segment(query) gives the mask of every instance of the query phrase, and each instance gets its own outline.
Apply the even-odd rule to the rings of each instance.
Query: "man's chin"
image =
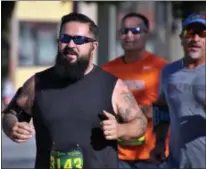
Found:
[[[85,64],[81,63],[81,65],[78,61],[74,61],[72,64],[72,62],[65,64],[56,64],[56,72],[58,77],[63,80],[64,78],[64,80],[77,81],[81,79],[84,75],[85,71],[88,66],[88,65],[87,61]]]
[[[75,59],[71,60],[69,62],[70,65],[74,65],[77,64],[77,60]]]
[[[77,63],[77,56],[75,55],[76,56],[71,55],[73,56],[67,56],[67,60],[69,64],[73,64]]]
[[[124,50],[128,51],[132,51],[136,50],[136,48],[132,46],[128,46],[124,47]]]
[[[192,51],[190,54],[189,52],[189,57],[192,59],[196,60],[201,58],[201,55],[198,53],[194,52],[194,54]]]

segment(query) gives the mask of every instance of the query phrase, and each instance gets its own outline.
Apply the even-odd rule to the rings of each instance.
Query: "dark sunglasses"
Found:
[[[203,29],[188,28],[189,29],[184,29],[182,33],[182,37],[187,38],[193,37],[193,36],[197,34],[198,36],[202,38],[206,38],[206,27],[205,29],[201,28]]]
[[[66,34],[61,34],[59,38],[59,41],[62,43],[70,43],[71,40],[73,40],[75,44],[80,45],[91,42],[95,42],[97,40],[94,40],[94,39],[83,36],[77,36],[79,35],[75,36],[71,36]]]
[[[120,33],[124,35],[128,34],[129,30],[130,32],[131,30],[132,34],[141,34],[146,32],[145,29],[144,29],[140,27],[136,27],[134,28],[124,28],[120,29]]]

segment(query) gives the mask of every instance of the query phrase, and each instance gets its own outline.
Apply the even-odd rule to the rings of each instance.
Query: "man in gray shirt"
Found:
[[[162,72],[159,98],[154,105],[155,111],[153,112],[154,118],[154,131],[157,137],[156,146],[152,154],[154,158],[162,158],[162,152],[164,151],[165,139],[167,133],[168,125],[170,125],[170,154],[165,168],[206,168],[206,113],[205,72],[206,66],[205,62],[206,52],[206,13],[198,13],[188,16],[183,22],[183,29],[180,35],[181,40],[185,55],[184,58],[169,64],[165,66]],[[167,112],[169,116],[167,118]]]

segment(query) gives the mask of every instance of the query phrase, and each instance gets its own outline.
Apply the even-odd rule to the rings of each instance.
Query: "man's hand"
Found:
[[[16,123],[11,130],[10,134],[10,138],[15,142],[19,143],[23,143],[30,139],[30,137],[31,139],[34,133],[34,130],[32,125],[28,123],[24,122],[16,122]]]
[[[152,161],[158,164],[161,163],[163,162],[161,161],[164,161],[166,157],[165,156],[165,143],[163,142],[158,142],[160,143],[156,144],[155,148],[151,151],[150,156]]]
[[[117,134],[118,128],[117,130],[118,126],[118,123],[114,115],[112,115],[112,114],[105,111],[103,111],[104,114],[106,118],[106,120],[103,120],[101,123],[101,125],[104,135],[107,140],[114,140],[118,138],[118,132]]]

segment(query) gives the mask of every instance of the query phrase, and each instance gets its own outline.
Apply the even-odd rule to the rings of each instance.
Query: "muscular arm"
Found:
[[[115,113],[119,116],[122,122],[121,124],[118,124],[118,134],[120,139],[127,140],[143,136],[146,130],[147,124],[147,120],[145,116],[142,112],[137,103],[133,95],[124,83],[120,80],[118,80],[113,94],[113,100]]]
[[[144,114],[148,119],[152,119],[152,106],[140,106],[140,108]]]
[[[32,110],[34,95],[34,77],[32,77],[22,86],[24,87],[19,88],[14,97],[10,103],[7,107],[2,113],[2,117],[3,129],[6,135],[9,136],[10,136],[10,132],[14,125],[19,121],[30,121],[32,114]]]

